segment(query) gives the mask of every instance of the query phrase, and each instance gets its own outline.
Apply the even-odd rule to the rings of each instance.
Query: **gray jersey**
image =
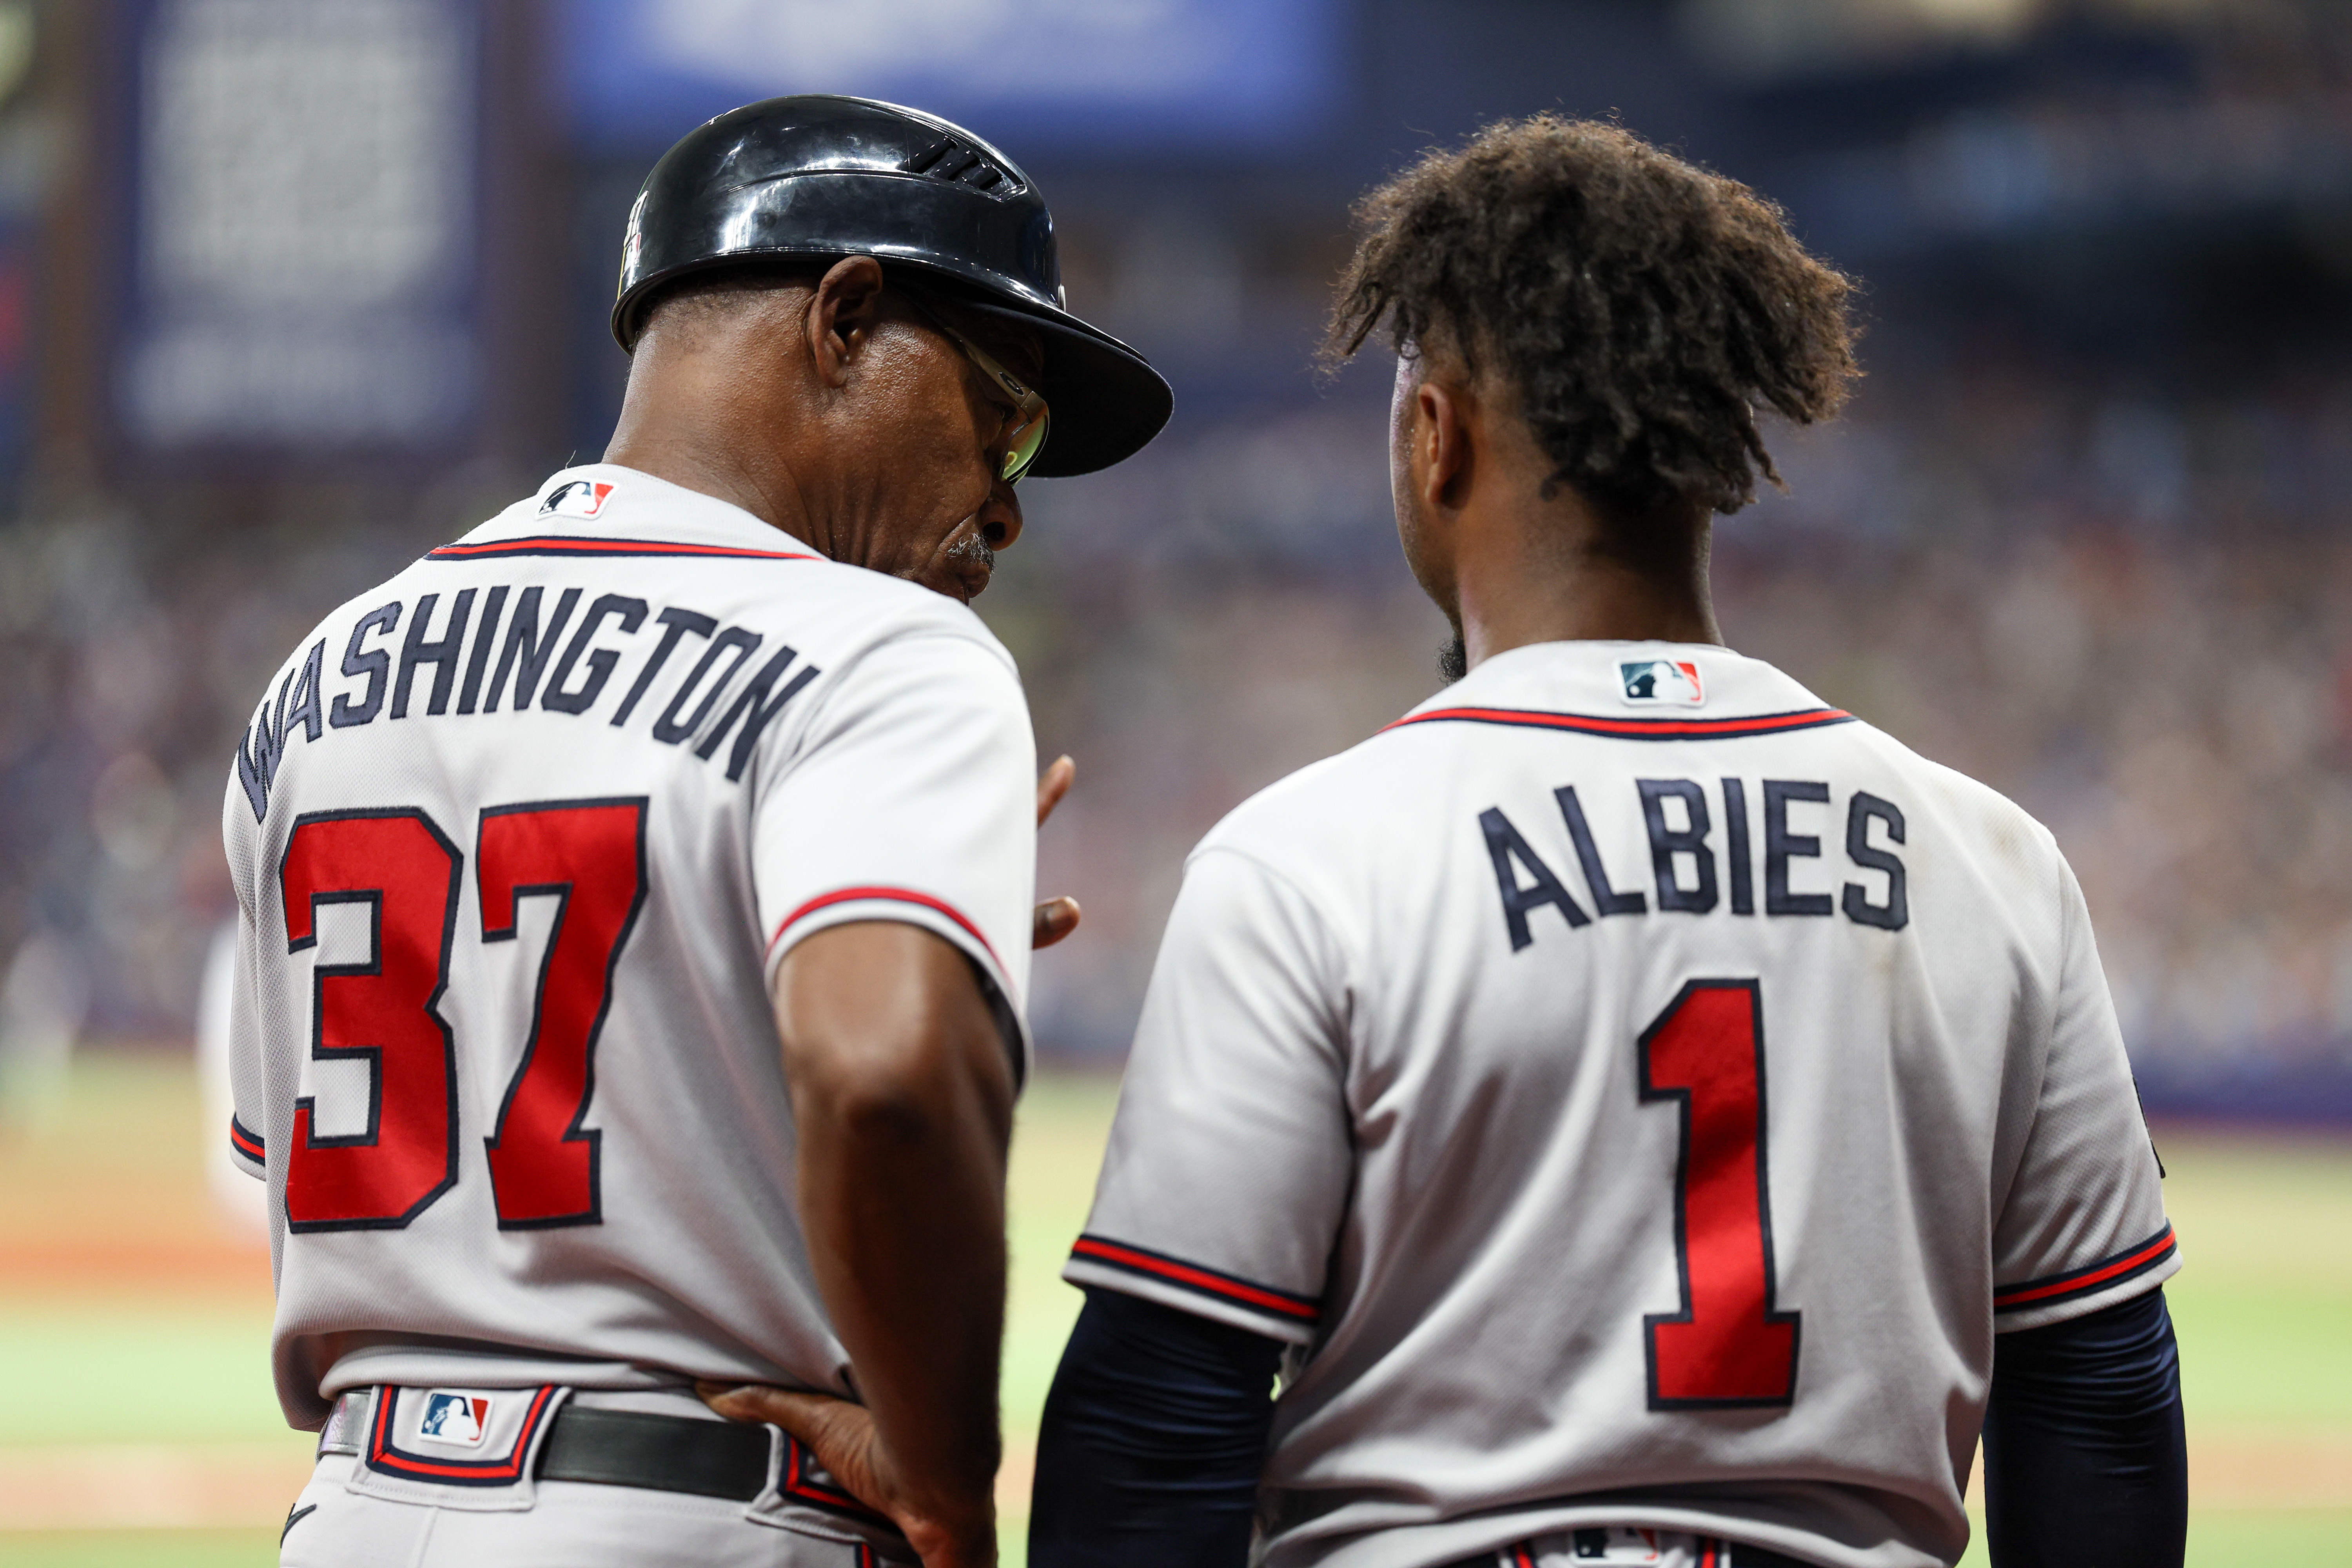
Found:
[[[1847,1568],[1918,1568],[1956,1559],[1968,1533],[1961,1498],[1999,1331],[2053,1322],[2153,1288],[2179,1264],[2082,893],[2048,833],[2008,801],[1834,710],[1770,667],[1712,647],[1572,642],[1505,653],[1377,737],[1271,787],[1230,816],[1192,855],[1150,990],[1092,1215],[1066,1273],[1291,1342],[1262,1491],[1261,1549],[1271,1564],[1423,1568],[1568,1526],[1634,1525],[1725,1535]]]
[[[268,1181],[278,1289],[274,1353],[279,1399],[295,1425],[316,1426],[339,1391],[377,1384],[641,1389],[703,1378],[777,1382],[849,1394],[845,1359],[817,1295],[793,1198],[795,1144],[766,980],[794,942],[845,920],[917,923],[965,951],[1020,1038],[1033,891],[1034,756],[1025,703],[1011,658],[965,606],[896,578],[828,562],[735,508],[625,468],[568,469],[536,496],[330,615],[274,679],[226,790],[226,833],[242,913],[234,1013],[235,1142],[242,1163]]]

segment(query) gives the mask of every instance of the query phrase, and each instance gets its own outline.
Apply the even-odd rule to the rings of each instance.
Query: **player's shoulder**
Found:
[[[1730,764],[1748,755],[1777,777],[1797,766],[1837,774],[1844,788],[1899,788],[1905,805],[1936,816],[1973,847],[2044,869],[2060,858],[2047,828],[2000,793],[1826,701],[1774,665],[1719,647],[1643,642],[1559,642],[1531,645],[1498,655],[1350,748],[1295,772],[1243,802],[1202,842],[1201,850],[1234,849],[1286,869],[1346,858],[1381,860],[1412,840],[1412,821],[1434,802],[1487,786],[1538,738],[1547,773],[1563,782],[1612,773],[1629,778],[1670,771],[1684,742],[1708,742],[1711,761]]]

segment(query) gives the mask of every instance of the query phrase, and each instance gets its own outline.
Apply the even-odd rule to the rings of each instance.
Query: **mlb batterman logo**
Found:
[[[540,510],[541,515],[552,514],[585,518],[594,518],[615,488],[613,484],[584,480],[573,480],[556,487],[545,498]]]
[[[1695,661],[1652,659],[1622,662],[1620,668],[1622,700],[1629,705],[1664,705],[1701,706],[1705,700],[1702,679]]]
[[[419,1431],[420,1437],[467,1447],[478,1447],[483,1439],[490,1401],[484,1397],[441,1391],[428,1392]]]

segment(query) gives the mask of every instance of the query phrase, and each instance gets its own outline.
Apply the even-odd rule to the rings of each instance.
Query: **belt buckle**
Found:
[[[374,1388],[349,1389],[337,1398],[320,1432],[315,1458],[336,1456],[357,1457],[362,1449]]]

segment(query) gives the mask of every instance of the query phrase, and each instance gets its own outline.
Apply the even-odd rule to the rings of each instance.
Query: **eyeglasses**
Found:
[[[1008,483],[1017,483],[1028,470],[1045,444],[1051,417],[1046,401],[942,317],[912,290],[901,286],[898,291],[928,321],[950,340],[1015,403],[1017,424],[1012,427],[999,478]]]

